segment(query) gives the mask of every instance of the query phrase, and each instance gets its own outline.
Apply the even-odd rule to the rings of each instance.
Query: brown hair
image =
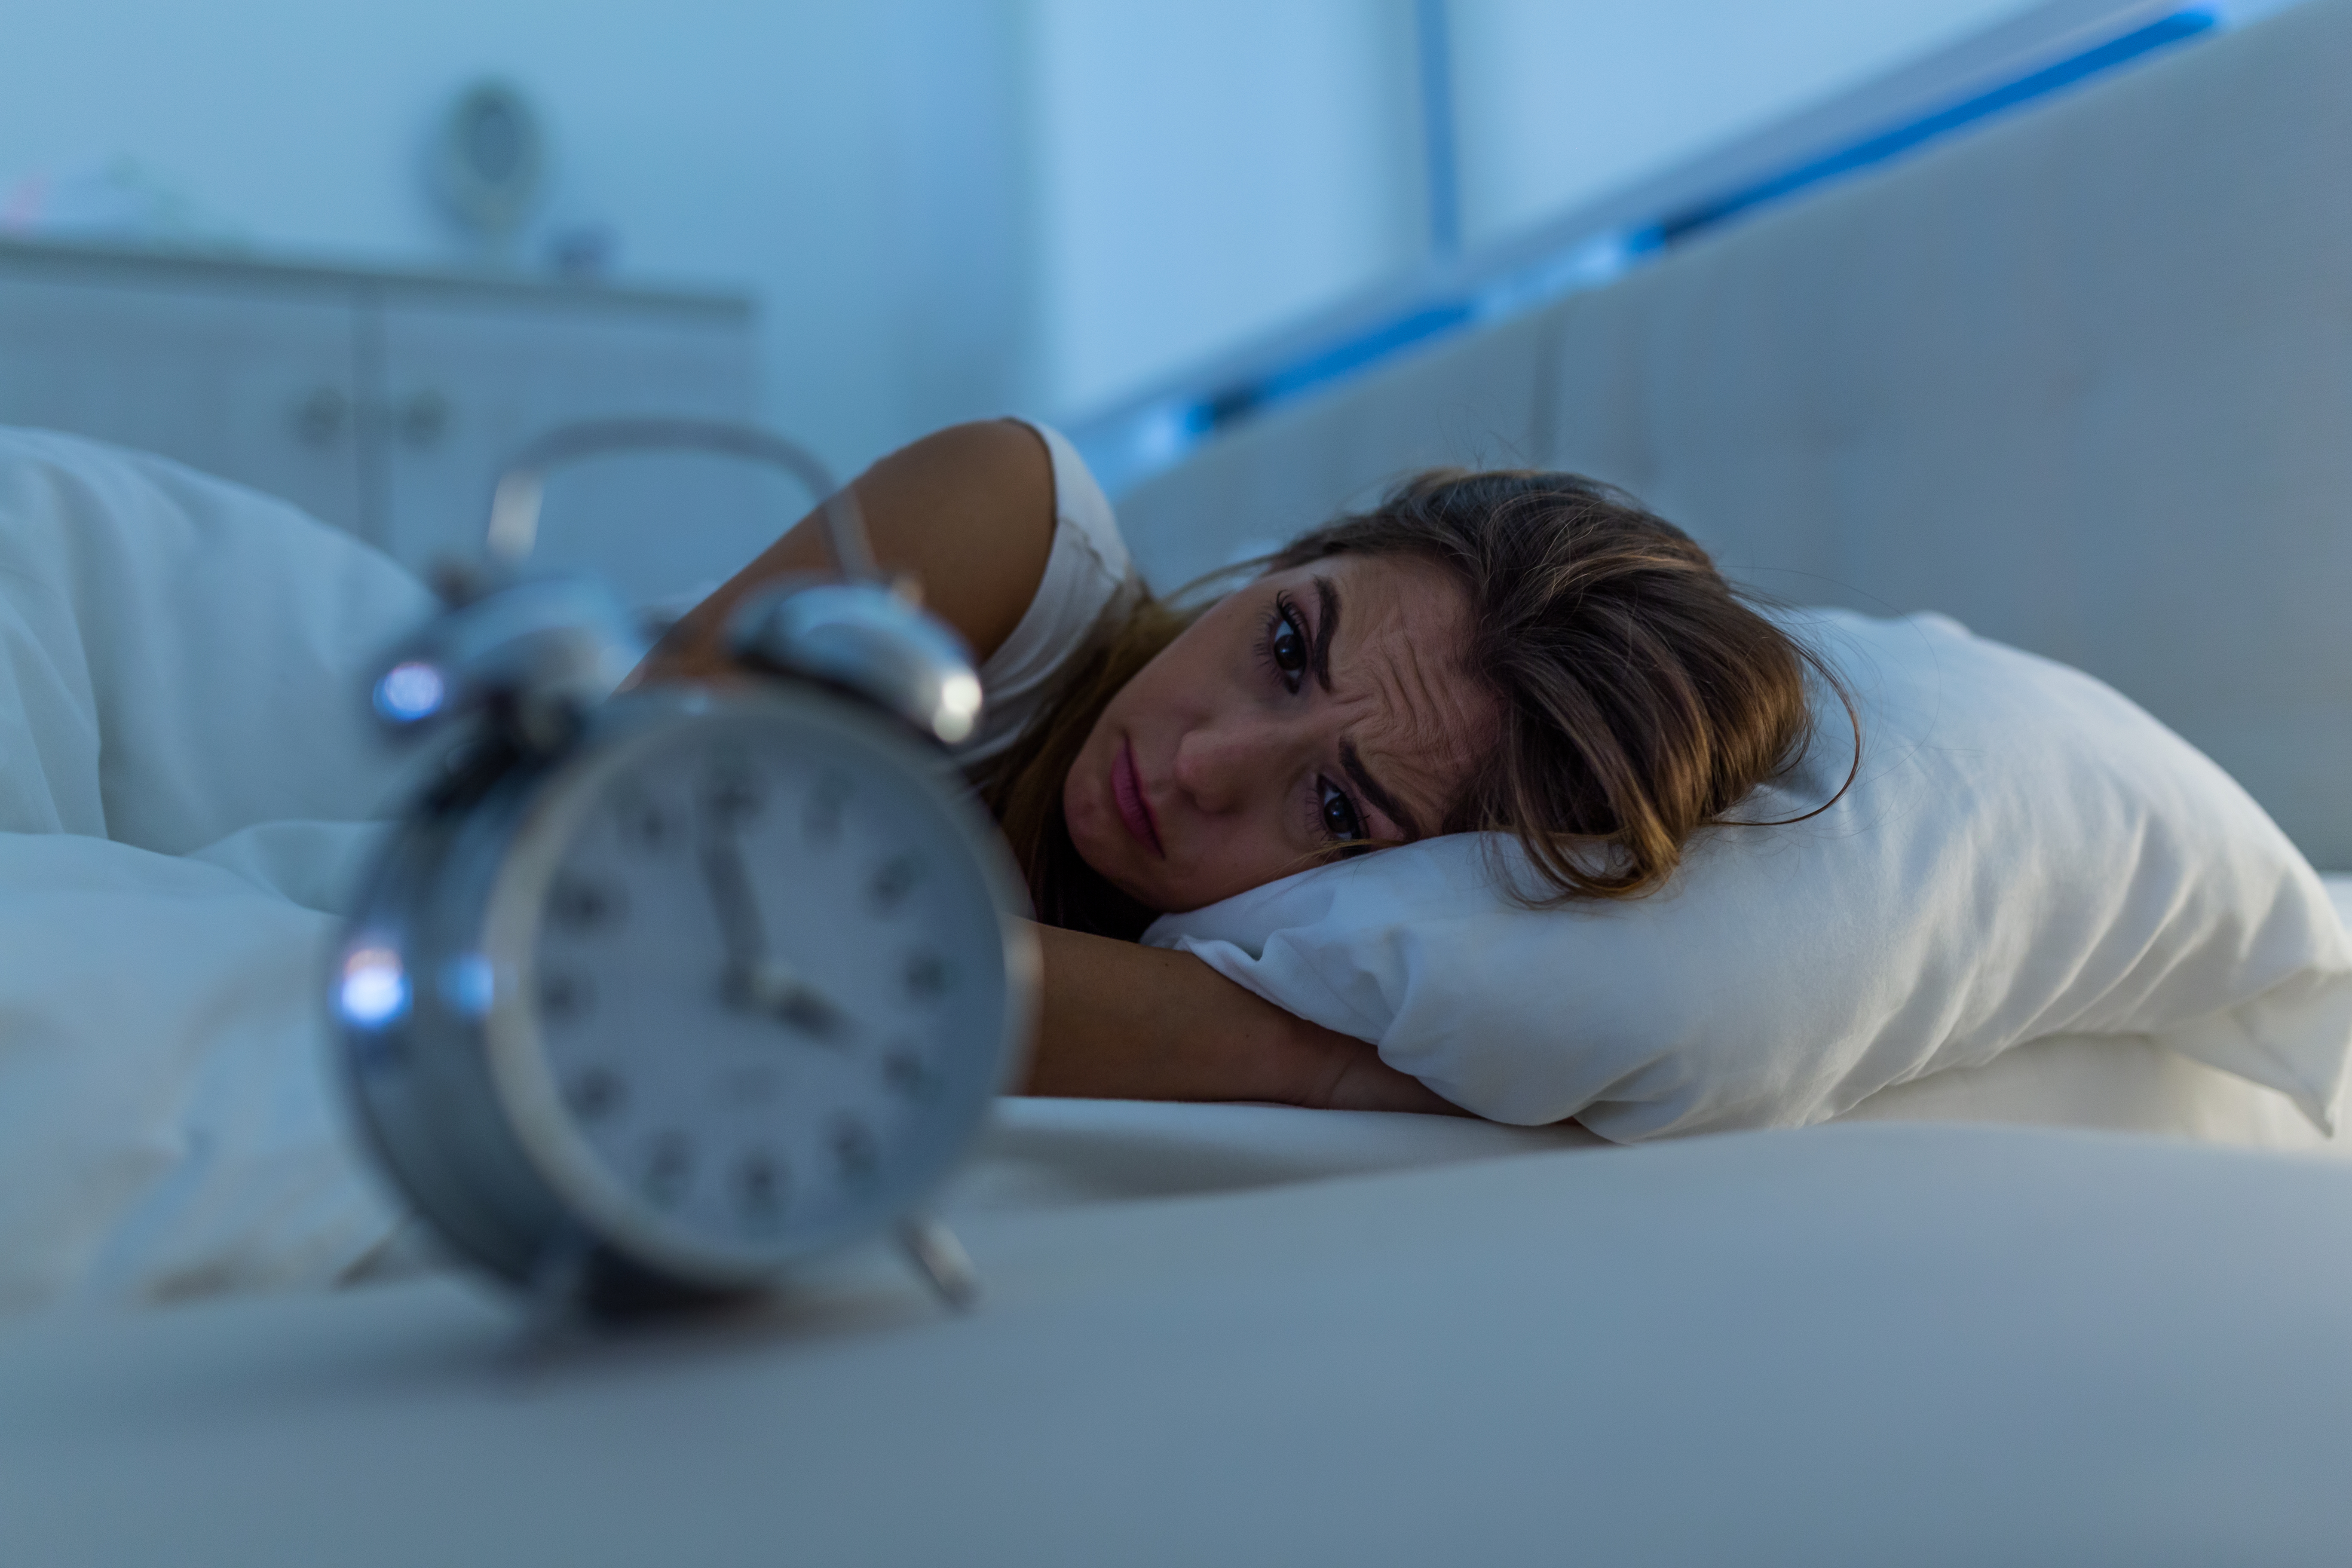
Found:
[[[1543,887],[1513,889],[1527,903],[1641,896],[1661,886],[1677,866],[1687,840],[1801,755],[1812,728],[1805,672],[1810,667],[1853,712],[1843,685],[1817,657],[1752,606],[1688,536],[1617,489],[1566,472],[1433,470],[1405,479],[1370,510],[1341,517],[1244,569],[1278,572],[1340,554],[1418,556],[1453,575],[1468,592],[1472,614],[1463,671],[1487,689],[1502,711],[1502,734],[1448,807],[1439,832],[1505,832],[1517,838]],[[1190,622],[1190,614],[1148,597],[1102,626],[1045,711],[1009,751],[977,769],[975,782],[1026,870],[1041,920],[1133,937],[1153,915],[1091,873],[1071,846],[1060,808],[1064,778],[1108,700]]]

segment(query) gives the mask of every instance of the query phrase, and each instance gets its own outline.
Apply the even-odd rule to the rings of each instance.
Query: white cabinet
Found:
[[[750,303],[742,299],[299,267],[26,245],[0,245],[0,424],[49,426],[156,451],[277,495],[369,539],[416,569],[478,543],[498,466],[530,437],[576,419],[643,414],[751,419],[758,403]],[[667,457],[599,461],[555,476],[541,538],[552,561],[605,571],[639,601],[679,593],[732,572],[807,504],[787,487],[704,458]]]
[[[747,418],[753,394],[741,322],[723,313],[583,309],[583,300],[387,298],[377,313],[382,374],[390,408],[382,537],[401,559],[422,562],[478,542],[490,487],[500,463],[534,436],[572,420],[640,414]],[[553,563],[594,565],[648,598],[725,575],[751,556],[808,503],[802,498],[779,518],[769,488],[754,476],[709,458],[660,456],[593,460],[550,477],[540,548]]]
[[[74,266],[35,251],[31,266],[0,247],[0,423],[52,427],[160,452],[277,494],[340,526],[360,527],[365,511],[351,426],[360,395],[350,291],[307,279],[255,278],[237,268],[166,269],[88,258]]]

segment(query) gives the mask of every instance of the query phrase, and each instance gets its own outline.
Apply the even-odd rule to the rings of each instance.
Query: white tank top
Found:
[[[1058,674],[1114,603],[1133,604],[1142,590],[1109,502],[1075,447],[1055,429],[1024,420],[1045,441],[1051,457],[1055,520],[1049,557],[1035,595],[1014,630],[980,669],[986,702],[978,733],[953,752],[958,763],[969,765],[1009,748],[1042,707]]]

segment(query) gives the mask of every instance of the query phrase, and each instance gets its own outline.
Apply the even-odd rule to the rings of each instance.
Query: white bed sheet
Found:
[[[1877,1125],[1722,1135],[1601,1152],[1566,1151],[1232,1193],[967,1215],[963,1230],[990,1283],[976,1314],[947,1316],[888,1258],[861,1254],[757,1316],[528,1351],[501,1304],[455,1279],[0,1328],[0,1558],[21,1563],[1703,1563],[1862,1564],[2340,1563],[2352,1541],[2351,1172],[2336,1162],[2077,1131]]]
[[[1463,1118],[1349,1111],[1307,1111],[1282,1106],[1013,1098],[1001,1101],[989,1131],[946,1195],[942,1212],[959,1217],[1221,1193],[1570,1149],[1612,1146],[1575,1126],[1528,1130]]]

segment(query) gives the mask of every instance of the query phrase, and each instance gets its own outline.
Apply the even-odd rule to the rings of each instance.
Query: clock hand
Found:
[[[767,1015],[813,1036],[835,1034],[846,1020],[840,1008],[787,964],[770,956],[755,891],[734,836],[726,827],[715,824],[705,837],[698,858],[729,957],[723,983],[728,999],[737,1006]]]
[[[730,994],[740,999],[740,1003],[815,1036],[837,1035],[847,1020],[839,1008],[819,990],[803,979],[788,965],[773,960],[761,960],[750,969],[733,972],[730,977]]]
[[[715,829],[706,835],[698,856],[702,873],[728,954],[730,975],[755,968],[764,958],[766,939],[755,896],[739,850],[730,835]]]

